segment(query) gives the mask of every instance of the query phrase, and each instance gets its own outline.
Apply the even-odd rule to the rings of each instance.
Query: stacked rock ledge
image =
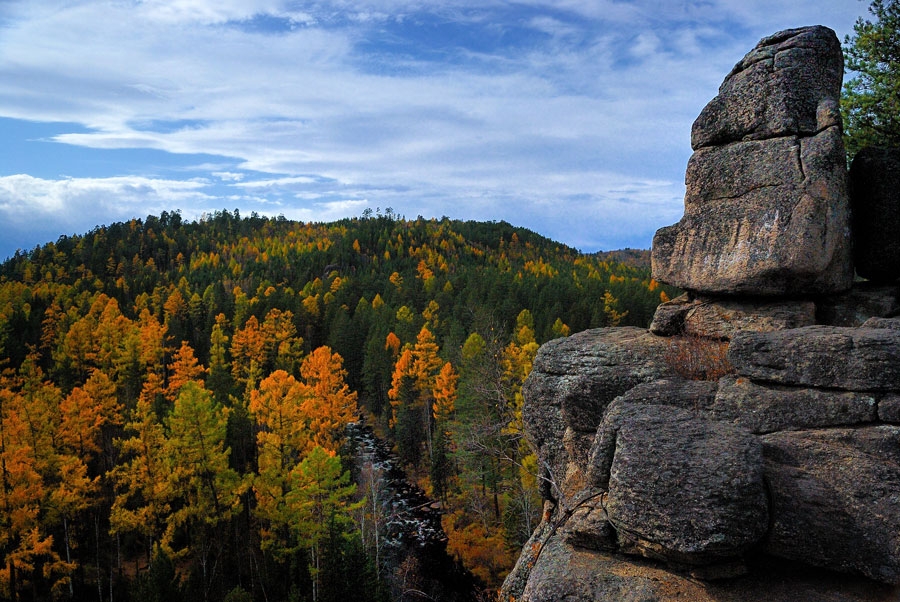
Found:
[[[654,278],[688,291],[658,308],[649,330],[631,327],[590,330],[542,345],[523,389],[525,435],[538,457],[544,516],[500,592],[501,601],[566,601],[851,601],[900,599],[900,288],[900,259],[890,259],[896,228],[892,225],[886,252],[866,251],[884,262],[869,266],[872,282],[853,285],[849,201],[837,103],[842,73],[840,45],[829,28],[812,27],[783,31],[764,39],[738,63],[694,124],[683,220],[656,233],[652,254]],[[890,190],[876,180],[867,189]],[[870,181],[880,176],[860,167]]]

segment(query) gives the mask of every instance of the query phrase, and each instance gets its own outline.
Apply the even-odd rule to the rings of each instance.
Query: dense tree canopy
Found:
[[[854,26],[854,33],[845,39],[844,51],[847,69],[851,72],[851,78],[845,83],[841,106],[843,115],[846,150],[851,157],[866,146],[900,146],[900,3],[896,0],[873,0],[869,8],[872,19],[859,18]]]
[[[522,436],[522,386],[541,342],[591,327],[648,323],[658,302],[677,292],[651,280],[647,266],[583,254],[510,224],[400,218],[393,213],[323,224],[304,224],[222,211],[190,223],[171,213],[97,228],[82,236],[65,237],[0,263],[0,597],[157,600],[383,600],[413,587],[436,600],[460,600],[471,594],[472,577],[456,571],[446,551],[488,587],[497,587],[533,528],[539,511],[535,459]],[[448,578],[431,575],[433,567],[416,546],[389,535],[407,519],[383,489],[382,467],[358,462],[348,446],[346,428],[362,416],[398,451],[414,484],[442,503]]]

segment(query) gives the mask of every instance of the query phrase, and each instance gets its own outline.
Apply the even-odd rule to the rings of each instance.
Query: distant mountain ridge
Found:
[[[625,249],[606,251],[600,251],[593,254],[599,259],[622,264],[641,269],[650,269],[651,265],[651,251],[648,249],[639,249],[625,248]]]

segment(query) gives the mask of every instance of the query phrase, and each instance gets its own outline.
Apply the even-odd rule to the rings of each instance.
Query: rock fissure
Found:
[[[777,189],[781,187],[781,184],[758,184],[741,190],[739,193],[714,197],[707,201],[723,201],[740,199],[756,191],[767,189]],[[738,236],[741,232],[737,231],[734,236]],[[698,211],[702,214],[702,209]]]
[[[808,181],[804,164],[803,155],[802,141],[797,144],[795,148],[796,152],[796,162],[797,168],[800,174],[800,184],[803,185],[807,184]]]

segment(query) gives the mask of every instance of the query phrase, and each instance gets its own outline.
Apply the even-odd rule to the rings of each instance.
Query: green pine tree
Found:
[[[855,74],[845,83],[841,106],[845,135],[844,140],[846,149],[850,158],[867,146],[900,146],[900,0],[873,0],[869,8],[874,20],[859,18],[854,25],[854,34],[846,37],[844,49],[846,68]]]

